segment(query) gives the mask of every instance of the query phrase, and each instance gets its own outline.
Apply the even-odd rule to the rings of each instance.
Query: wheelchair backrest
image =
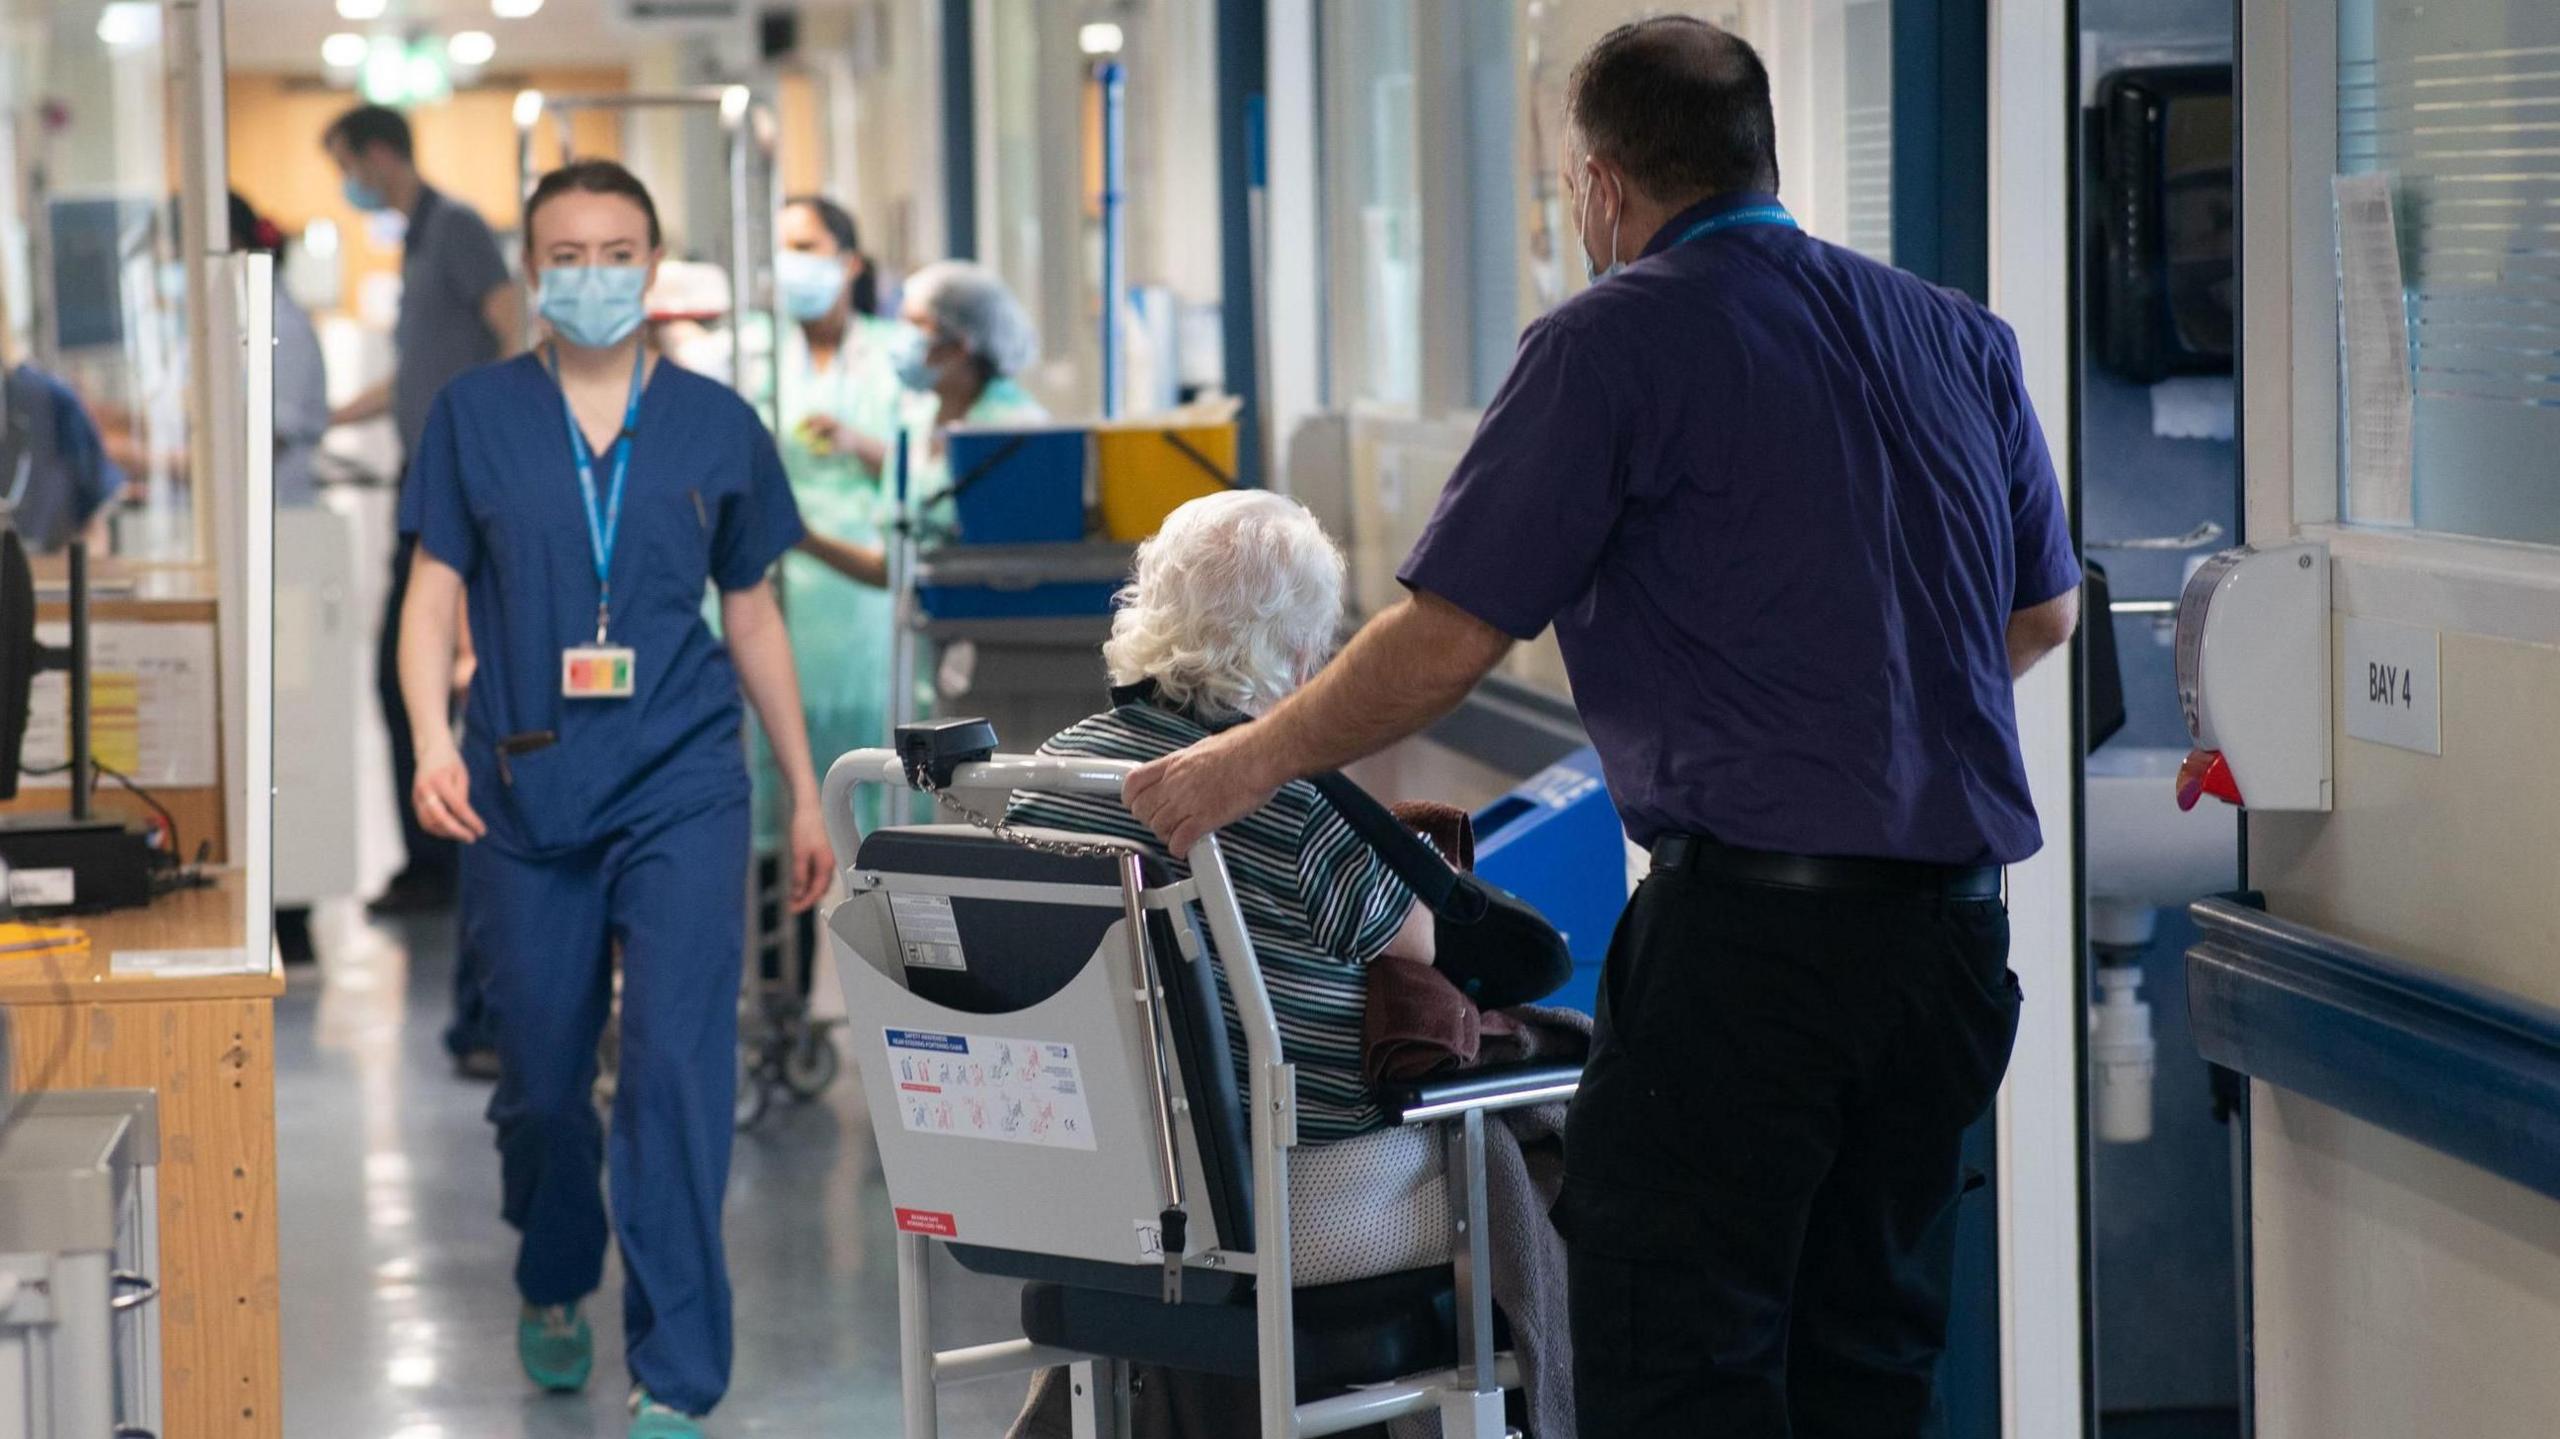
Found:
[[[1163,1202],[1143,1006],[1127,938],[1118,861],[1038,852],[963,826],[887,828],[864,838],[848,878],[850,896],[829,915],[857,1055],[900,1228],[982,1248],[1147,1270]],[[1152,856],[1141,855],[1150,946],[1163,989],[1175,1074],[1193,1253],[1251,1251],[1249,1132],[1211,953],[1192,905],[1162,903],[1170,876]]]

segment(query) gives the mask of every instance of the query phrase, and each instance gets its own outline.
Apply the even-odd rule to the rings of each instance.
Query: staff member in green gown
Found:
[[[822,768],[845,751],[887,743],[891,602],[885,590],[884,535],[892,503],[884,476],[900,424],[903,390],[890,355],[898,321],[875,317],[876,281],[851,214],[823,196],[801,196],[788,202],[781,216],[776,277],[789,324],[781,337],[780,450],[809,536],[783,564],[784,596],[814,757]],[[757,833],[768,846],[778,833],[780,789],[768,757],[758,776]]]

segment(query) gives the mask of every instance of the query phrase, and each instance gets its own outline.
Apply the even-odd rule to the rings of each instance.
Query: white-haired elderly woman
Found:
[[[1036,329],[1023,308],[994,272],[966,261],[942,261],[917,270],[903,285],[897,326],[888,336],[888,357],[907,393],[901,418],[909,436],[909,494],[932,497],[949,485],[944,436],[953,425],[1019,425],[1045,422],[1048,413],[1018,382],[1039,357]]]
[[[1297,1067],[1301,1140],[1292,1163],[1292,1211],[1302,1233],[1294,1266],[1300,1283],[1331,1282],[1446,1261],[1446,1228],[1432,1145],[1416,1131],[1388,1128],[1361,1074],[1367,963],[1385,953],[1432,959],[1431,918],[1313,787],[1302,780],[1283,787],[1265,807],[1222,832],[1223,849],[1280,1023],[1286,1058]],[[1292,500],[1264,491],[1233,491],[1183,504],[1140,550],[1103,653],[1113,686],[1113,708],[1072,725],[1041,747],[1042,754],[1145,762],[1179,751],[1229,723],[1267,711],[1313,675],[1332,651],[1343,616],[1344,559],[1313,516]],[[1026,793],[1016,795],[1009,816],[1028,825],[1128,839],[1181,868],[1115,798]],[[1328,1243],[1325,1211],[1349,1206],[1365,1216],[1354,1244]],[[1245,1045],[1238,1031],[1230,1035],[1242,1085]]]

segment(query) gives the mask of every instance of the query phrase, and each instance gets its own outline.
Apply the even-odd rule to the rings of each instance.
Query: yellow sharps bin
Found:
[[[1236,486],[1238,431],[1231,402],[1223,415],[1183,412],[1098,426],[1094,435],[1097,496],[1103,529],[1110,542],[1135,543],[1153,536],[1171,511],[1187,501]]]

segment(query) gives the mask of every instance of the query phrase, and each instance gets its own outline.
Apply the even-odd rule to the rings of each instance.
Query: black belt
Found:
[[[1998,866],[1955,866],[1875,858],[1807,856],[1740,849],[1697,834],[1670,833],[1657,840],[1652,848],[1653,868],[1739,882],[1803,890],[1913,893],[1952,899],[2000,898],[2003,892],[2003,869]]]

